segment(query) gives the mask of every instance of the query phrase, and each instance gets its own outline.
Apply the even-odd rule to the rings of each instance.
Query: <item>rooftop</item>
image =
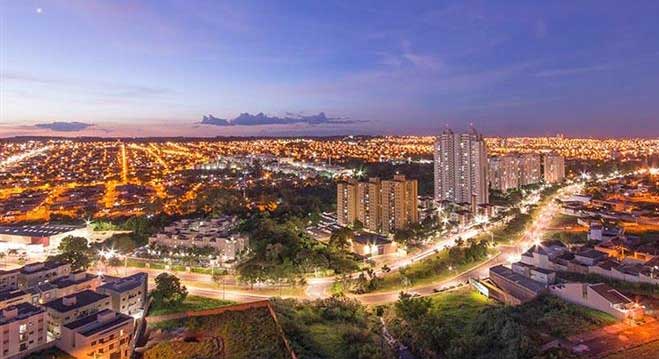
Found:
[[[615,289],[603,283],[598,284],[594,284],[589,287],[599,294],[612,304],[625,304],[633,302],[628,298]]]
[[[514,272],[510,269],[502,265],[498,265],[489,269],[492,274],[492,272],[508,280],[528,289],[537,294],[542,291],[546,287],[541,283],[537,282],[531,279],[519,274]]]
[[[61,313],[68,312],[77,308],[80,308],[99,301],[109,297],[108,295],[102,294],[89,290],[85,290],[85,291],[68,296],[57,299],[47,303],[45,305],[47,308],[52,309]],[[66,305],[67,302],[71,304]]]
[[[143,285],[147,281],[148,275],[145,273],[137,273],[130,276],[113,280],[106,283],[98,287],[98,289],[105,289],[110,290],[116,292],[121,292],[128,291]]]
[[[21,303],[14,306],[8,307],[0,311],[0,325],[1,325],[28,318],[34,315],[42,313],[44,310],[38,307],[28,303]]]
[[[85,227],[83,226],[65,225],[47,224],[43,224],[41,225],[6,226],[0,226],[0,234],[31,237],[48,237],[74,231]]]
[[[124,324],[130,321],[132,322],[133,318],[127,315],[123,314],[107,309],[82,318],[68,324],[64,325],[67,329],[74,330],[80,334],[87,337],[111,328],[118,325]]]

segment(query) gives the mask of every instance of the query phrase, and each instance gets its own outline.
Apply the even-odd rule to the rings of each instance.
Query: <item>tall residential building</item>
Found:
[[[565,174],[564,161],[563,157],[556,153],[552,153],[544,154],[544,179],[546,183],[552,184],[561,182],[565,178]]]
[[[488,185],[488,168],[486,144],[482,136],[473,129],[467,133],[455,134],[447,128],[437,139],[434,149],[434,156],[435,200],[439,202],[446,200],[458,203],[487,204],[489,200]]]
[[[490,188],[498,191],[505,192],[511,189],[519,188],[519,166],[520,162],[518,156],[511,154],[502,156],[489,158],[488,162],[489,166],[489,174]]]
[[[388,233],[405,227],[411,223],[418,222],[418,181],[410,180],[401,175],[397,175],[391,180],[381,180],[377,178],[370,178],[368,182],[349,183],[341,182],[337,185],[337,216],[339,225],[351,225],[358,219],[363,225],[368,231]]]
[[[540,156],[537,154],[528,153],[519,155],[519,186],[525,186],[541,182],[542,181],[541,162]]]
[[[370,178],[368,182],[361,182],[357,184],[357,218],[363,225],[367,229],[374,232],[378,232],[380,230],[382,223],[382,209],[381,205],[382,195],[382,185],[379,178]]]
[[[391,180],[386,180],[382,181],[382,196],[381,200],[382,206],[382,232],[387,233],[404,228],[413,223],[418,222],[418,182],[415,180],[407,180],[404,175],[397,175]]]
[[[343,226],[353,225],[355,220],[357,217],[357,184],[353,181],[348,182],[341,182],[337,183],[337,223]]]

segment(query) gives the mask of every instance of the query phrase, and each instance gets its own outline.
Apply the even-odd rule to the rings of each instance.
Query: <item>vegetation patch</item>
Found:
[[[387,308],[385,317],[389,331],[411,349],[418,357],[471,358],[531,358],[538,357],[540,347],[553,337],[565,337],[595,329],[616,322],[615,318],[607,314],[567,303],[555,297],[541,296],[535,300],[516,307],[497,305],[476,294],[471,294],[463,290],[436,295],[431,298],[415,298],[403,293],[398,302]]]
[[[233,301],[223,300],[189,295],[182,303],[154,303],[151,307],[149,313],[150,316],[155,316],[176,313],[191,311],[197,311],[217,308],[235,304]]]
[[[283,339],[280,335],[275,322],[266,307],[241,311],[228,311],[218,315],[190,318],[162,323],[156,327],[166,329],[182,328],[192,333],[203,333],[203,341],[185,343],[180,342],[173,345],[171,340],[161,342],[149,349],[145,353],[145,359],[158,359],[215,358],[219,356],[204,356],[215,348],[220,347],[222,351],[222,357],[240,359],[268,359],[289,358]],[[215,344],[211,341],[220,341],[220,345]]]
[[[356,300],[340,296],[325,299],[312,301],[300,301],[276,299],[273,303],[282,327],[298,358],[305,359],[335,358],[339,359],[394,358],[380,337],[381,329],[379,318]]]

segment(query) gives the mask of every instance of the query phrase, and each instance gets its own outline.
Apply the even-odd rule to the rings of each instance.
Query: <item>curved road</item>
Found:
[[[521,254],[542,237],[543,230],[560,208],[551,200],[543,208],[528,232],[518,241],[511,245],[501,245],[497,247],[500,253],[480,264],[447,280],[415,287],[403,289],[408,292],[413,292],[423,296],[431,295],[440,290],[466,282],[471,278],[482,278],[488,276],[490,267],[519,260]],[[180,272],[176,274],[186,286],[190,294],[207,297],[245,302],[260,300],[270,297],[270,295],[256,293],[247,289],[242,290],[231,288],[226,290],[210,288],[214,283],[210,275]],[[387,264],[391,271],[395,271],[405,266],[433,255],[436,251],[455,244],[457,238],[467,239],[480,234],[476,229],[469,229],[461,233],[453,235],[448,238],[437,242],[418,253],[399,259]],[[288,296],[303,299],[315,299],[329,297],[329,290],[332,284],[336,281],[336,277],[310,278],[304,296]],[[382,304],[397,301],[401,288],[393,291],[372,293],[360,295],[350,295],[365,304]],[[158,274],[168,271],[161,270],[138,268],[116,268],[119,274],[127,275],[141,271],[149,273],[151,287],[154,279]],[[574,193],[578,189],[578,185],[571,185],[558,191],[551,199]],[[236,284],[234,280],[227,280],[226,284],[232,286]],[[356,278],[360,273],[353,273],[351,277]],[[375,273],[382,274],[381,270]],[[114,274],[109,270],[110,275]]]

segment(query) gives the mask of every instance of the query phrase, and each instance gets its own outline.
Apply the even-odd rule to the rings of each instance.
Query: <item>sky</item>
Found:
[[[583,137],[659,137],[659,1],[650,1],[439,1],[348,1],[54,0],[0,0],[0,137],[31,135],[84,136],[249,136],[375,134],[435,135],[447,126],[459,130],[472,125],[485,134],[495,136],[562,134]]]

